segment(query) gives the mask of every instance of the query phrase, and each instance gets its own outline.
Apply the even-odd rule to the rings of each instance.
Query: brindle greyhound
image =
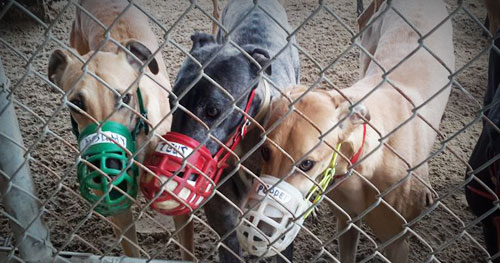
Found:
[[[235,98],[244,97],[236,105],[241,108],[245,107],[250,90],[255,87],[255,95],[248,113],[262,124],[265,118],[257,112],[267,113],[266,109],[269,101],[277,97],[290,86],[299,82],[299,62],[298,51],[292,45],[296,43],[294,37],[288,37],[291,30],[284,8],[277,0],[258,1],[259,7],[255,9],[252,1],[242,0],[232,0],[223,11],[221,19],[222,25],[229,31],[234,30],[227,39],[220,28],[217,40],[211,35],[196,32],[192,37],[193,43],[191,55],[204,65],[214,54],[218,55],[204,68],[204,73],[214,80]],[[202,78],[178,101],[171,101],[174,105],[178,102],[212,129],[210,134],[222,142],[227,141],[242,120],[242,114],[231,108],[231,100],[207,79]],[[241,255],[240,247],[234,230],[239,221],[239,211],[216,194],[204,207],[209,225],[217,231],[220,236],[228,235],[223,241],[236,255]],[[208,135],[207,129],[184,111],[176,110],[173,115],[172,131],[184,134],[203,143]],[[230,178],[225,178],[234,167],[228,167],[221,180],[228,179],[217,189],[239,207],[248,187],[245,176],[234,175]],[[176,95],[183,94],[200,74],[200,69],[191,59],[187,59],[180,70],[173,90]],[[243,153],[255,146],[260,134],[250,132],[241,144],[239,152]],[[221,246],[218,251],[221,262],[233,262],[239,259]],[[265,73],[278,89],[270,87],[262,81],[256,82],[259,77],[259,71],[262,66]],[[212,139],[208,139],[205,144],[213,156],[221,146]],[[222,44],[229,38],[260,64],[255,64],[230,43]],[[183,241],[187,247],[192,247],[192,236],[182,235],[186,237]],[[183,229],[186,233],[192,233],[192,222]],[[231,112],[222,122],[218,123],[219,116]],[[261,8],[267,11],[272,17],[265,13]]]
[[[484,99],[484,106],[489,108],[483,113],[493,123],[483,122],[484,127],[471,156],[469,162],[470,166],[475,170],[482,166],[493,158],[497,158],[500,154],[500,134],[497,129],[500,125],[500,55],[493,49],[490,49],[488,85]],[[493,209],[498,196],[500,196],[500,161],[498,159],[474,174],[478,178],[490,188],[488,189],[484,188],[478,181],[473,180],[468,183],[465,190],[467,201],[473,213],[477,216],[481,216]],[[500,251],[500,212],[498,209],[482,220],[483,231],[488,251],[492,257]],[[495,46],[500,49],[500,39],[495,39]],[[499,263],[500,259],[497,254],[494,262]],[[468,171],[466,176],[467,180],[472,174]],[[500,27],[497,33],[500,34]]]

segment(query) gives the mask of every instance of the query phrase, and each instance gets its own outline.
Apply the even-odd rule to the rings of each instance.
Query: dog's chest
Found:
[[[239,145],[236,147],[235,152],[241,158],[245,158],[248,152],[253,152],[241,163],[244,167],[251,171],[251,173],[247,172],[243,167],[238,170],[238,175],[244,183],[246,187],[250,188],[253,183],[254,176],[259,176],[262,164],[262,160],[259,153],[260,153],[258,145],[262,140],[260,133],[257,129],[254,129],[249,131]]]

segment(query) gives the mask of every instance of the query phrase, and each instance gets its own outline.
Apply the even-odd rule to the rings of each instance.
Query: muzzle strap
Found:
[[[144,105],[143,100],[142,94],[140,88],[141,87],[138,87],[136,93],[139,106],[139,111],[141,115],[144,118],[139,117],[139,118],[138,122],[137,122],[133,132],[134,137],[138,136],[143,128],[145,128],[144,129],[146,136],[149,132],[149,125],[146,124],[148,123],[145,123],[144,119],[148,119],[147,114],[147,110]]]
[[[79,136],[78,124],[77,123],[71,114],[70,113],[70,117],[72,128],[72,132],[76,137],[77,139]]]
[[[355,164],[358,160],[361,155],[362,152],[365,144],[366,134],[366,123],[364,123],[363,126],[363,134],[362,143],[360,147],[353,157],[350,160],[351,164]]]
[[[268,112],[271,100],[271,91],[267,80],[264,79],[263,81],[264,85],[264,97],[262,102],[260,108],[254,118],[257,122],[261,122],[264,118],[265,116]]]
[[[310,201],[315,204],[321,201],[324,195],[326,189],[332,181],[335,175],[336,168],[337,164],[337,157],[342,143],[339,143],[336,148],[332,156],[332,158],[328,167],[323,173],[323,175],[318,185],[314,185],[306,196],[306,200]],[[312,213],[313,209],[309,209],[304,216],[304,220]],[[314,201],[310,199],[314,197]]]
[[[332,156],[332,158],[328,167],[323,173],[322,177],[318,184],[320,186],[314,185],[306,196],[306,200],[308,200],[315,204],[322,200],[324,193],[329,185],[333,180],[335,176],[335,173],[337,164],[337,160],[338,152],[340,151],[341,143],[338,143],[336,149]],[[366,138],[366,122],[363,125],[363,133],[362,144],[358,150],[350,160],[351,164],[355,164],[359,159],[363,150],[365,144]],[[313,210],[311,209],[305,213],[304,218],[305,219],[311,214]],[[344,176],[338,176],[340,179]],[[310,199],[314,197],[314,201]]]
[[[254,88],[251,92],[244,111],[247,114],[244,114],[242,123],[237,127],[235,132],[227,142],[225,145],[233,152],[243,137],[245,136],[248,131],[248,126],[252,123],[248,119],[247,115],[250,109],[252,102],[254,98],[256,89]],[[218,163],[218,169],[222,168],[225,164],[226,161],[229,156],[230,152],[228,151],[223,155],[226,149],[222,146],[216,154],[215,154],[214,158]]]

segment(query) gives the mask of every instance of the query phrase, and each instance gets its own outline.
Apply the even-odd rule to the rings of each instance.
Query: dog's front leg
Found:
[[[138,244],[135,225],[133,219],[133,214],[129,208],[126,212],[113,216],[110,219],[118,228],[113,227],[114,234],[118,237],[128,226],[132,224],[132,225],[124,235],[126,237],[131,241],[125,240],[127,239],[122,239],[121,244],[123,248],[125,255],[138,258],[140,255],[139,249],[137,248],[137,244]]]
[[[218,0],[212,0],[213,8],[213,16],[219,23],[220,21],[220,8],[218,4]],[[212,22],[212,33],[214,36],[217,32],[218,26],[215,22]]]
[[[190,261],[194,261],[195,258],[191,255],[194,255],[194,227],[193,222],[190,218],[190,215],[181,215],[179,216],[174,216],[174,221],[176,230],[179,230],[178,235],[182,246],[181,251],[181,256],[183,260]]]
[[[208,223],[221,237],[225,237],[226,233],[232,232],[222,241],[226,247],[222,246],[219,247],[219,261],[223,263],[230,262],[243,262],[243,258],[241,256],[241,251],[235,229],[238,223],[239,213],[235,206],[239,206],[241,202],[241,195],[237,194],[238,189],[232,177],[231,179],[226,182],[217,189],[228,199],[233,203],[231,204],[225,199],[216,194],[209,202],[205,204],[204,208]]]
[[[356,253],[359,237],[359,231],[351,225],[350,229],[339,237],[339,244],[340,256],[341,262],[346,263],[354,263],[356,260]],[[343,231],[350,226],[349,225],[346,218],[342,216],[337,216],[337,234]],[[361,222],[357,221],[355,225],[359,226]]]
[[[386,247],[385,250],[386,257],[392,262],[398,262],[404,263],[408,262],[409,247],[406,239],[405,236],[403,236]]]
[[[294,240],[286,249],[281,252],[281,257],[280,255],[276,255],[277,261],[278,263],[293,262]],[[286,259],[282,258],[285,257]]]

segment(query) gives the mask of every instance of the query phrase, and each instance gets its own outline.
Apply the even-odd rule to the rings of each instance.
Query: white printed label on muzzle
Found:
[[[282,203],[287,203],[291,199],[290,195],[285,192],[281,189],[277,187],[271,188],[274,185],[267,184],[267,188],[262,184],[260,184],[257,188],[256,193],[261,196],[266,196],[266,194],[269,190],[269,196],[273,196],[274,198]]]
[[[172,156],[180,158],[184,158],[190,155],[193,151],[193,149],[185,145],[169,141],[169,142],[172,146],[166,143],[159,143],[157,146],[155,151],[159,153],[163,153]]]
[[[127,143],[127,139],[123,136],[109,131],[104,131],[106,132],[94,133],[89,135],[82,139],[79,146],[80,146],[80,150],[82,150],[93,145],[103,143],[117,144],[123,147],[124,148],[126,148]]]

